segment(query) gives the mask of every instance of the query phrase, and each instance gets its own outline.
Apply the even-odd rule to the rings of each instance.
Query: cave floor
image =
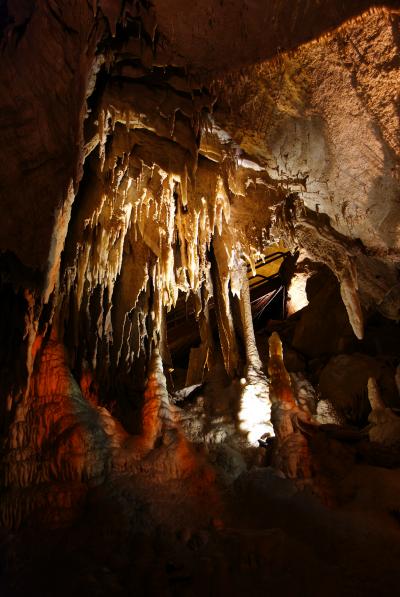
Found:
[[[34,526],[22,528],[16,533],[3,532],[1,539],[1,594],[5,597],[24,595],[58,596],[155,595],[177,596],[210,595],[257,595],[265,591],[272,595],[321,596],[360,596],[397,594],[397,571],[400,554],[399,495],[400,471],[358,464],[341,484],[343,504],[327,507],[308,490],[299,491],[291,481],[278,477],[271,468],[254,466],[240,475],[231,485],[214,482],[204,485],[192,479],[159,482],[145,474],[120,474],[112,477],[104,484],[89,490],[82,513],[74,523],[63,528],[40,530]]]

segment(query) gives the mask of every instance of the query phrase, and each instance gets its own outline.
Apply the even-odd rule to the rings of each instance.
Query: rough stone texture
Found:
[[[104,27],[100,22],[94,26],[92,10],[88,2],[74,1],[67,7],[59,2],[7,2],[10,22],[2,34],[2,71],[0,89],[2,143],[1,166],[1,200],[5,216],[0,232],[0,247],[10,249],[27,265],[45,270],[58,243],[61,251],[68,226],[70,209],[80,176],[80,153],[83,148],[83,121],[86,112],[85,99],[92,91],[96,71],[95,48]]]
[[[104,556],[94,548],[77,574],[88,594],[125,594],[133,590],[154,594],[204,594],[209,577],[215,594],[259,594],[272,587],[277,594],[321,595],[321,578],[331,595],[395,593],[391,580],[398,561],[398,467],[399,275],[399,15],[397,2],[265,2],[225,0],[193,3],[104,0],[85,2],[10,0],[0,6],[2,69],[0,80],[1,177],[0,196],[5,216],[0,224],[0,331],[1,517],[6,527],[66,525],[81,515],[63,568],[72,568],[80,535],[93,543],[91,526],[104,532]],[[254,334],[248,277],[255,274],[257,263],[277,247],[292,251],[272,280],[284,298],[302,273],[308,302],[299,310],[288,305],[290,317]],[[174,358],[167,320],[179,303],[191,306],[188,337],[199,339],[183,377],[205,383],[172,402]],[[17,559],[24,554],[24,535],[6,535],[4,551],[9,562],[8,588],[18,594],[40,575]],[[313,500],[312,494],[338,511],[333,516]],[[375,482],[380,485],[379,504],[372,495]],[[261,300],[269,299],[269,281]],[[297,495],[306,485],[310,495]]]
[[[350,355],[340,355],[332,358],[324,368],[319,378],[319,387],[322,398],[330,401],[342,416],[355,423],[366,419],[369,410],[367,386],[370,377],[374,377],[382,387],[384,403],[391,404],[397,404],[397,390],[395,386],[393,373],[387,365],[384,360],[357,353]]]
[[[398,35],[398,14],[385,11],[367,14],[317,43],[307,45],[290,55],[283,55],[272,64],[266,63],[244,70],[242,76],[234,79],[225,100],[231,114],[235,114],[234,137],[249,154],[257,157],[275,179],[280,180],[303,198],[307,207],[329,216],[332,226],[344,235],[360,239],[367,248],[385,251],[398,248],[397,220],[395,215],[399,185],[398,137],[395,133],[399,125],[397,97],[399,92]],[[216,116],[223,118],[223,103]]]
[[[307,295],[310,303],[298,314],[298,320],[294,330],[292,343],[293,348],[310,358],[315,358],[321,355],[335,354],[349,350],[354,346],[356,340],[349,323],[345,308],[341,301],[337,282],[329,271],[324,270],[309,279],[307,283]]]
[[[398,243],[399,148],[397,131],[399,126],[398,96],[400,79],[398,62],[399,20],[397,12],[379,11],[368,13],[318,42],[307,45],[290,55],[284,54],[273,62],[250,67],[222,82],[222,97],[217,105],[215,118],[232,136],[235,141],[277,181],[299,196],[316,217],[300,216],[299,224],[294,223],[294,245],[300,245],[313,259],[323,261],[335,272],[341,283],[342,297],[347,307],[353,327],[358,336],[362,336],[362,320],[357,295],[358,288],[365,307],[379,306],[387,317],[398,318],[398,304],[392,300],[397,293]],[[323,232],[328,223],[321,214],[329,216],[328,226],[342,235],[342,240],[333,233]],[[358,245],[343,251],[347,239],[357,239]],[[335,243],[341,255],[335,257]],[[279,225],[275,234],[283,234]],[[368,256],[368,267],[363,256]]]
[[[342,4],[325,0],[304,3],[298,0],[275,0],[266,4],[249,0],[215,0],[205,3],[200,0],[195,0],[188,6],[180,0],[154,0],[155,12],[161,31],[171,43],[176,59],[187,60],[192,68],[215,72],[231,69],[233,65],[242,65],[272,58],[278,53],[291,50],[304,43],[317,38],[352,17],[359,15],[372,6],[397,6],[397,2],[373,2],[366,0],[350,0]]]
[[[103,429],[101,414],[84,399],[77,384],[67,366],[63,346],[55,340],[49,340],[41,353],[40,363],[31,378],[28,394],[16,405],[14,419],[9,431],[8,440],[5,444],[1,463],[3,492],[1,509],[3,524],[10,527],[18,526],[24,518],[33,512],[43,522],[57,525],[74,518],[81,507],[82,497],[87,491],[86,485],[88,481],[97,484],[103,482],[111,464],[111,449],[107,435]]]

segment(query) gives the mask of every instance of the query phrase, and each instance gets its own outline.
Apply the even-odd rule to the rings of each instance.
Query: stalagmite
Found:
[[[372,425],[368,432],[370,441],[378,443],[388,447],[392,446],[400,446],[400,418],[393,412],[391,408],[386,407],[381,397],[376,379],[371,377],[368,381],[368,398],[372,409],[368,419],[369,423]]]
[[[141,438],[144,448],[149,451],[155,446],[157,440],[160,436],[165,422],[170,422],[169,409],[169,400],[168,395],[161,357],[157,348],[154,348],[149,366],[148,380],[144,396],[144,403],[142,411],[142,429]]]
[[[297,418],[309,421],[309,417],[299,409],[296,403],[291,384],[290,377],[285,368],[283,360],[282,344],[278,334],[274,331],[269,340],[269,356],[268,371],[270,378],[270,396],[272,404],[271,419],[274,428],[276,439],[276,444],[274,448],[274,464],[284,475],[294,479],[306,479],[312,476],[310,455],[306,439],[299,429],[297,423]]]
[[[368,380],[368,399],[370,403],[372,411],[383,410],[385,409],[385,405],[381,398],[377,382],[375,378],[371,377]]]
[[[153,348],[149,368],[148,379],[144,396],[144,403],[142,411],[142,428],[140,436],[132,440],[131,445],[134,451],[134,458],[147,456],[151,463],[159,449],[160,458],[158,475],[160,479],[182,478],[190,475],[204,465],[199,458],[184,435],[181,428],[179,409],[170,403],[161,357],[158,348]],[[206,477],[213,473],[206,467],[203,471]]]
[[[396,369],[395,376],[395,380],[396,386],[400,397],[400,364],[398,364]]]
[[[0,504],[0,513],[9,506],[15,491],[18,490],[18,500],[19,516],[25,516],[34,505],[30,503],[32,489],[55,480],[72,483],[71,491],[67,489],[62,491],[70,494],[70,505],[63,514],[67,517],[76,515],[81,492],[75,495],[75,484],[80,484],[89,479],[94,483],[102,482],[110,467],[110,458],[107,437],[99,422],[98,412],[83,397],[77,384],[67,366],[65,351],[62,345],[53,337],[45,341],[40,357],[40,365],[30,379],[29,392],[18,405],[17,414],[11,427],[7,454],[2,463],[5,477],[5,490]],[[48,495],[44,494],[41,499],[45,502],[52,499],[52,494],[57,495],[58,488],[56,484]],[[16,519],[9,521],[11,525],[18,524]]]
[[[268,382],[262,370],[262,366],[257,347],[254,332],[247,275],[247,268],[242,264],[241,273],[242,284],[240,291],[240,310],[246,353],[246,364],[245,377],[243,381],[239,413],[240,429],[246,433],[250,444],[257,445],[259,439],[273,436],[274,434],[271,422],[271,406]]]

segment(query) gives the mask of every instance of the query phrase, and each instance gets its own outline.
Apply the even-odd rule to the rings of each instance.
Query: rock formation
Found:
[[[77,586],[66,586],[57,595],[84,588],[88,594],[127,594],[133,587],[144,594],[186,595],[205,594],[204,578],[209,575],[214,593],[257,594],[270,584],[274,592],[293,593],[281,570],[287,552],[309,544],[306,522],[330,532],[327,502],[348,534],[348,553],[354,553],[364,525],[381,546],[397,544],[380,576],[385,577],[400,545],[398,536],[400,443],[399,349],[400,290],[399,200],[400,184],[399,107],[400,81],[400,4],[395,0],[330,1],[170,0],[6,0],[0,4],[0,130],[1,218],[0,227],[0,518],[4,530],[5,594],[23,594],[30,582],[44,594],[53,594],[21,560],[32,528],[43,534],[65,530],[73,545],[89,545],[93,526],[110,536],[103,567],[120,556],[108,585],[77,574]],[[299,595],[321,594],[319,583],[303,572],[318,567],[332,580],[332,594],[379,594],[372,571],[348,571],[345,558],[334,553],[341,540],[336,532],[328,558],[319,559],[317,539],[293,566],[303,582]],[[123,557],[137,557],[131,576]],[[371,486],[382,486],[380,498],[373,500]],[[339,580],[332,571],[336,565],[347,570]],[[381,535],[371,521],[372,513],[382,525]],[[270,534],[274,511],[280,524]],[[284,504],[294,508],[285,523]],[[390,594],[390,579],[380,593]],[[104,561],[94,549],[93,562]]]

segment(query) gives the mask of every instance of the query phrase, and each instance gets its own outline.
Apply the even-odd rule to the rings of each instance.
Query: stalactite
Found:
[[[233,377],[238,374],[239,355],[230,306],[228,279],[227,277],[223,278],[218,265],[218,259],[217,257],[211,267],[211,271],[213,275],[215,304],[217,321],[222,352],[226,370],[229,375]]]
[[[189,362],[185,385],[192,386],[203,382],[206,370],[211,368],[215,361],[215,349],[210,322],[210,315],[209,302],[210,296],[204,285],[195,296],[196,306],[196,318],[198,322],[201,343],[199,347],[190,349]]]
[[[292,196],[282,208],[277,210],[275,222],[275,234],[280,238],[284,237],[287,246],[294,249],[299,246],[305,251],[305,255],[316,261],[321,261],[327,265],[336,276],[340,284],[340,291],[343,302],[346,308],[350,323],[357,338],[362,340],[364,333],[364,318],[358,292],[357,270],[353,262],[353,255],[360,251],[356,245],[352,246],[330,227],[325,220],[305,209],[300,200]]]

